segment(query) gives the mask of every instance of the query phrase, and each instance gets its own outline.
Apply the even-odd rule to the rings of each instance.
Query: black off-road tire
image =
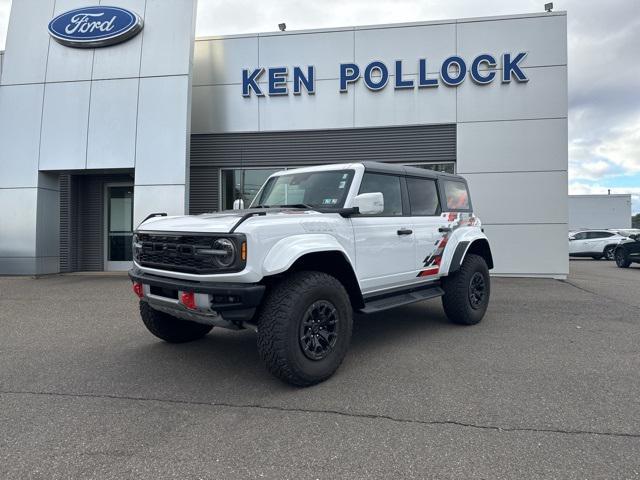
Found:
[[[615,261],[617,266],[621,268],[628,268],[631,264],[631,262],[624,248],[617,248],[615,252]]]
[[[349,297],[342,283],[332,276],[321,272],[309,271],[294,272],[272,287],[265,299],[259,316],[257,341],[258,351],[268,370],[275,376],[285,382],[297,386],[309,386],[326,380],[337,370],[344,358],[350,343],[353,321],[353,312]],[[300,330],[305,317],[317,305],[333,305],[336,319],[334,330],[336,332],[335,345],[327,350],[324,357],[320,359],[310,359],[303,349]]]
[[[443,289],[445,293],[442,299],[443,308],[449,320],[454,323],[464,325],[474,325],[481,321],[486,311],[490,296],[490,280],[489,271],[486,262],[481,256],[473,254],[467,254],[458,271],[443,279]],[[477,302],[472,298],[471,291],[472,282],[479,277],[483,280],[484,290],[481,300]]]
[[[183,343],[199,339],[210,333],[212,326],[179,319],[165,313],[155,310],[149,306],[147,302],[140,301],[140,312],[142,320],[147,329],[155,336],[165,341],[172,343]]]

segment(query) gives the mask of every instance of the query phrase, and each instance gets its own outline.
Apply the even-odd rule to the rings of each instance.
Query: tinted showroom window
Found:
[[[402,215],[402,205],[400,180],[399,176],[369,173],[365,173],[361,184],[359,194],[381,192],[384,198],[384,210],[381,216],[398,216]]]
[[[429,179],[407,178],[407,185],[409,194],[411,209],[411,214],[420,216],[429,215],[435,215],[439,214],[439,205],[438,194],[435,181]]]
[[[469,195],[465,183],[458,181],[445,180],[442,182],[444,185],[444,191],[448,210],[469,210]]]

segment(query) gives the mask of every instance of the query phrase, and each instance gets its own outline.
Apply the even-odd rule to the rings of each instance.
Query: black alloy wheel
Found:
[[[335,347],[338,337],[338,330],[339,316],[336,307],[330,302],[326,300],[319,300],[310,305],[306,311],[300,324],[300,345],[305,356],[312,360],[321,360],[327,356]]]
[[[484,299],[486,292],[486,286],[485,279],[482,273],[477,270],[473,275],[470,281],[469,286],[469,290],[468,294],[471,307],[475,310],[483,306]]]

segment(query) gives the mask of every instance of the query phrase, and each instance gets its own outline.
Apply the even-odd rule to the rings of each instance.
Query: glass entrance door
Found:
[[[105,270],[111,271],[128,270],[132,264],[133,209],[133,184],[107,184],[105,190]]]

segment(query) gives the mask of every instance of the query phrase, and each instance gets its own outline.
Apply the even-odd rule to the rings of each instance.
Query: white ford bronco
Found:
[[[288,383],[301,386],[313,385],[330,377],[340,365],[349,346],[354,313],[369,314],[441,296],[445,313],[452,322],[465,325],[477,324],[485,315],[490,295],[489,269],[494,268],[489,243],[473,210],[466,181],[462,177],[424,169],[371,162],[363,162],[286,170],[273,174],[260,189],[249,209],[190,216],[150,215],[136,230],[133,241],[134,266],[129,273],[135,294],[139,297],[142,321],[151,333],[167,342],[186,342],[203,337],[215,326],[236,329],[256,329],[258,352],[271,373]]]

